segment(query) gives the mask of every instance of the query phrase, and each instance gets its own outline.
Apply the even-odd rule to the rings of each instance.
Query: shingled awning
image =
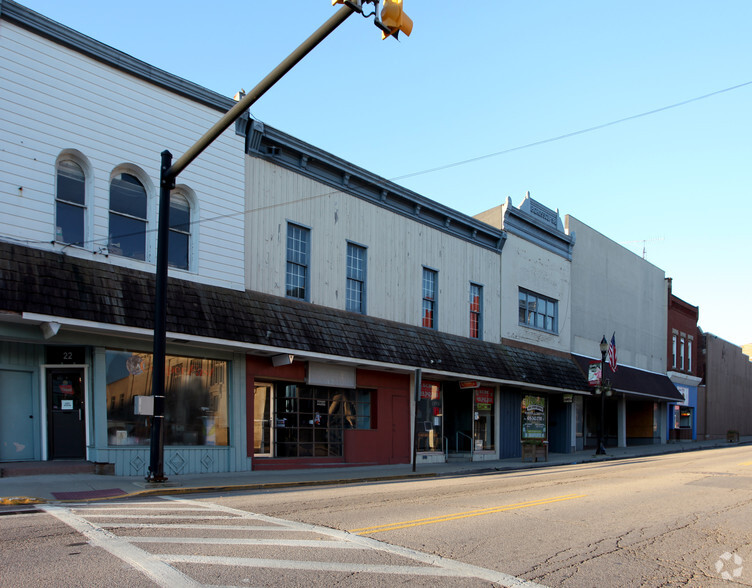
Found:
[[[413,369],[420,368],[458,377],[470,377],[547,390],[588,393],[587,380],[570,358],[450,334],[258,292],[228,289],[185,280],[169,279],[167,292],[168,300],[167,330],[172,336],[186,335],[235,342],[239,348],[261,347],[315,354]],[[108,263],[95,262],[59,253],[0,242],[0,312],[27,313],[93,322],[107,326],[153,329],[154,275]]]

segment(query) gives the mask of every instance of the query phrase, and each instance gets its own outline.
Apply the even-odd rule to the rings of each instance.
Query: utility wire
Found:
[[[659,108],[580,130],[549,138],[468,159],[463,160],[392,178],[392,182],[456,167],[521,150],[558,141],[598,130],[682,106],[741,88],[752,84],[751,81],[740,84]]]
[[[496,152],[459,161],[392,178],[389,181],[396,181],[464,165],[478,161],[553,142],[584,134],[686,105],[695,102],[752,85],[752,80],[740,84],[648,111],[587,128]],[[190,221],[191,227],[205,222],[214,222],[288,204],[292,204],[294,202],[284,202],[244,210],[241,212],[231,213]],[[328,191],[294,201],[297,203],[333,195],[340,190],[326,190]],[[110,238],[117,237],[113,236],[87,240],[78,246],[101,243],[101,247],[105,247]],[[4,236],[3,239],[10,239],[16,242],[32,244],[50,243],[50,240],[25,240]],[[157,229],[148,229],[144,233],[154,233]],[[129,235],[117,235],[121,238]]]

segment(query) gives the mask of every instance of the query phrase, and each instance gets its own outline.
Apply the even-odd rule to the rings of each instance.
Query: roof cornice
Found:
[[[572,253],[575,240],[575,236],[566,234],[557,211],[553,211],[536,202],[527,196],[521,207],[513,207],[510,197],[503,206],[503,226],[505,230],[537,245],[570,261],[572,260]],[[525,207],[538,213],[528,212]]]
[[[170,73],[150,65],[127,54],[29,9],[11,0],[0,0],[0,19],[14,24],[109,66],[224,113],[234,106],[234,100]]]
[[[248,126],[246,150],[249,155],[278,165],[361,199],[485,248],[500,252],[507,237],[505,232],[423,196],[325,151],[259,121],[252,120]]]

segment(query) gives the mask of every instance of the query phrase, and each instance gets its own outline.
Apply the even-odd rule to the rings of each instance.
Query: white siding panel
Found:
[[[421,325],[422,283],[422,266],[429,266],[439,271],[438,326],[441,331],[465,336],[469,335],[469,285],[471,281],[484,286],[484,340],[499,341],[499,298],[500,255],[412,219],[359,199],[257,158],[248,158],[248,288],[285,296],[286,234],[288,221],[311,227],[310,302],[345,309],[346,259],[346,244],[348,240],[367,247],[367,315],[415,325]]]
[[[54,233],[54,200],[55,160],[64,149],[77,149],[90,160],[93,176],[88,205],[94,208],[86,232],[92,253],[107,243],[110,176],[118,166],[128,164],[142,170],[149,178],[150,213],[148,229],[156,230],[156,206],[161,151],[169,149],[176,160],[222,116],[219,112],[155,86],[5,22],[0,30],[0,131],[4,141],[0,153],[0,207],[7,212],[0,221],[1,237],[27,241],[49,241]],[[198,200],[199,221],[197,263],[190,274],[180,272],[181,277],[236,287],[243,286],[243,251],[244,164],[243,140],[230,128],[182,173],[177,182],[192,189]],[[132,266],[131,262],[111,255],[107,261]],[[153,257],[149,263],[141,263],[142,270],[153,271]],[[24,205],[19,206],[18,188],[23,186]]]

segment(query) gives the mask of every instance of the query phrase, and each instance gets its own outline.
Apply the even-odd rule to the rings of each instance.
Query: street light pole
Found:
[[[605,361],[608,345],[604,335],[600,343],[601,361],[600,381],[599,385],[600,395],[600,423],[598,447],[596,451],[596,455],[606,455],[605,444],[604,446],[605,426],[605,401],[606,393],[604,387],[604,377]]]
[[[157,261],[155,281],[155,300],[152,375],[152,394],[154,401],[150,446],[150,463],[146,480],[152,482],[164,482],[168,480],[164,473],[164,429],[166,330],[166,294],[168,271],[168,263],[170,191],[174,189],[177,177],[183,170],[232,124],[258,99],[353,13],[359,10],[357,4],[348,2],[330,18],[236,104],[183,155],[173,165],[171,152],[165,150],[162,154],[160,178]]]

